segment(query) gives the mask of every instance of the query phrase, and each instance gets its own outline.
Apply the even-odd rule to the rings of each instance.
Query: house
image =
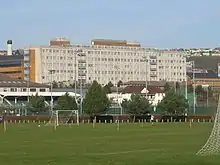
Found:
[[[121,104],[124,99],[130,100],[132,94],[139,94],[143,96],[146,96],[146,87],[144,86],[128,86],[124,88],[121,93],[117,94],[118,93],[112,93],[108,94],[108,96],[112,101],[116,103]],[[147,91],[147,97],[150,102],[153,106],[157,106],[158,103],[162,100],[165,95],[165,94],[161,88],[156,86],[148,86]]]

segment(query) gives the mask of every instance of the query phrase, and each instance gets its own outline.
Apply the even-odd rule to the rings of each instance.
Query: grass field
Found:
[[[220,160],[220,156],[196,156],[196,153],[206,141],[212,128],[212,123],[194,123],[191,129],[187,123],[170,123],[156,124],[152,126],[149,124],[144,124],[144,128],[141,127],[139,123],[135,124],[120,124],[120,131],[116,131],[116,124],[97,124],[94,130],[90,124],[83,124],[79,126],[62,126],[58,127],[56,133],[51,126],[45,126],[37,127],[37,124],[13,124],[7,125],[7,132],[3,133],[3,128],[0,133],[0,161],[2,165],[219,165]]]

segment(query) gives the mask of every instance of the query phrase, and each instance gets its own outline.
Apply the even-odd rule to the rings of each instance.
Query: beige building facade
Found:
[[[64,81],[71,81],[83,79],[85,83],[90,83],[95,80],[104,85],[110,81],[113,83],[117,83],[120,79],[122,82],[131,81],[145,81],[147,76],[147,81],[159,81],[163,80],[170,81],[176,81],[181,82],[186,80],[186,53],[181,51],[169,50],[163,50],[141,47],[140,43],[134,43],[125,41],[103,40],[92,40],[91,45],[72,45],[64,39],[59,39],[51,42],[50,46],[34,46],[28,47],[31,51],[30,55],[34,63],[30,64],[30,68],[32,75],[34,81],[40,83],[47,83],[53,81],[61,82]],[[51,76],[49,70],[54,70],[54,72]]]

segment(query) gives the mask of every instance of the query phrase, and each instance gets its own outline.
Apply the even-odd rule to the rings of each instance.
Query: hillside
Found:
[[[217,67],[219,62],[220,64],[220,56],[199,56],[194,57],[190,57],[186,60],[189,61],[195,61],[195,64],[196,68],[210,69],[216,71],[217,73]]]

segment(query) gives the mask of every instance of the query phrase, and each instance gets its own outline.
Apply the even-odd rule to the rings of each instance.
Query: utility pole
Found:
[[[53,112],[53,92],[52,94],[53,86],[53,75],[55,72],[55,70],[49,70],[49,74],[51,75],[51,84],[50,88],[52,89],[50,89],[51,95],[51,101],[50,99],[51,103],[50,101],[51,115]]]
[[[192,65],[193,71],[193,109],[194,115],[196,112],[196,101],[195,90],[196,86],[195,81],[195,63],[193,60],[192,63],[193,67]]]
[[[148,60],[147,56],[143,56],[145,57],[141,57],[145,60],[146,67],[145,69],[146,75],[145,73],[146,78],[145,76],[145,82],[146,94],[146,98],[148,98],[148,94],[147,90],[148,86]]]
[[[86,56],[86,55],[83,51],[82,49],[78,49],[75,54],[75,64],[76,62],[76,56],[79,56],[80,58],[80,60],[78,62],[78,77],[80,77],[80,79],[78,79],[80,82],[80,112],[81,116],[83,112],[82,104],[83,100],[83,95],[82,97],[83,93],[82,90],[83,76],[86,76],[86,73],[84,72],[86,69],[86,60],[81,58],[85,58]],[[75,76],[76,76],[76,67],[75,69]],[[76,84],[75,86],[75,94],[76,92]],[[75,77],[75,81],[76,81],[76,77]]]

